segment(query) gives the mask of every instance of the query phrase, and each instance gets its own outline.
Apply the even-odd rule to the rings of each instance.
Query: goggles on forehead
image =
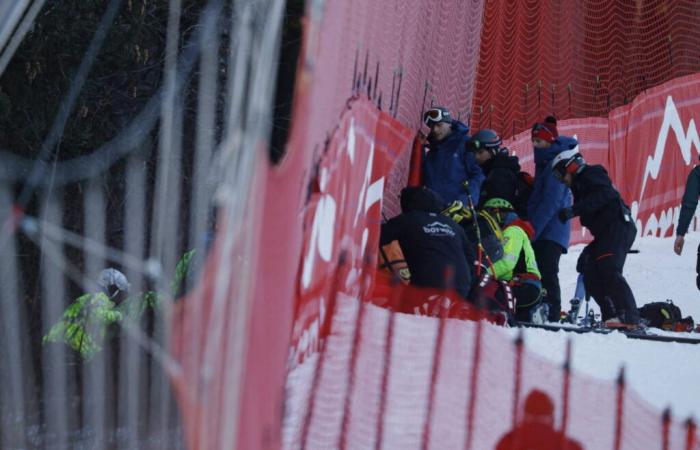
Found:
[[[429,110],[424,113],[423,119],[425,124],[430,127],[432,125],[436,123],[442,122],[447,116],[441,109],[434,108]]]

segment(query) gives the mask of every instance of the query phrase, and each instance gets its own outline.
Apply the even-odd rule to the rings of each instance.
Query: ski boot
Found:
[[[532,308],[530,315],[530,322],[534,324],[543,324],[547,323],[548,319],[549,305],[545,303],[540,303]]]
[[[570,300],[570,309],[567,314],[568,320],[566,321],[576,325],[579,312],[581,301],[579,298],[574,298]]]

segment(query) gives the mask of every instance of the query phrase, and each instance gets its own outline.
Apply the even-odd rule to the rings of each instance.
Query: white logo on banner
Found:
[[[317,253],[326,262],[331,261],[333,246],[333,235],[335,227],[336,202],[332,195],[323,193],[319,201],[315,213],[307,255],[304,261],[302,276],[302,286],[307,289],[311,282]],[[319,178],[320,188],[321,192],[325,191],[328,181],[328,174],[326,169],[322,169]]]
[[[322,169],[319,178],[320,188],[322,195],[317,206],[312,226],[308,251],[303,263],[302,278],[302,286],[307,289],[312,281],[317,254],[324,262],[330,262],[333,256],[336,219],[338,211],[336,199],[331,194],[326,192],[330,174],[327,169]],[[374,140],[370,143],[369,154],[366,158],[356,159],[356,132],[354,120],[352,118],[347,133],[346,150],[351,164],[355,165],[355,161],[366,164],[362,184],[358,193],[357,202],[357,209],[354,217],[353,226],[357,226],[360,218],[365,216],[371,206],[378,202],[381,204],[384,187],[384,176],[372,182],[371,178],[373,167],[375,148]],[[365,254],[369,231],[365,226],[362,235],[359,250],[360,258]],[[347,185],[352,180],[346,180],[342,189],[347,189]],[[341,199],[345,198],[345,192],[340,194]]]
[[[665,152],[670,132],[673,131],[682,156],[686,165],[690,164],[693,158],[692,149],[694,145],[697,152],[700,153],[700,138],[698,134],[694,119],[689,120],[687,130],[685,129],[672,97],[669,95],[666,100],[663,119],[659,132],[653,156],[648,157],[644,172],[641,191],[638,200],[631,203],[632,217],[638,217],[639,209],[639,203],[644,197],[646,185],[650,178],[656,180],[659,175]],[[637,220],[638,229],[642,231],[642,235],[665,235],[668,229],[674,226],[677,220],[679,208],[675,207],[659,213],[659,217],[654,213],[650,214],[645,227]]]
[[[351,249],[350,262],[351,266],[344,282],[346,294],[358,295],[360,283],[356,283],[361,272],[358,264],[363,264],[369,236],[369,225],[362,220],[373,205],[382,203],[385,180],[384,176],[372,181],[375,150],[374,136],[364,133],[364,129],[360,127],[359,136],[369,142],[368,156],[364,156],[365,147],[357,147],[358,130],[355,125],[355,120],[351,119],[344,148],[339,149],[338,156],[344,156],[346,151],[351,166],[366,164],[350,171],[352,175],[345,179],[334,179],[333,189],[329,188],[331,177],[343,177],[342,173],[331,172],[328,168],[322,168],[319,174],[319,184],[321,195],[315,211],[307,249],[302,265],[301,284],[303,289],[308,289],[318,274],[318,258],[327,263],[332,261],[336,247],[344,244]],[[311,300],[318,303],[319,313],[317,317],[308,316],[312,322],[296,322],[294,333],[300,338],[290,351],[290,363],[295,364],[301,361],[304,356],[318,350],[320,328],[325,321],[327,298],[320,296]],[[349,234],[341,244],[335,240],[339,223],[344,223],[344,217],[353,218],[350,230],[344,230]],[[354,204],[346,197],[350,195],[357,195],[356,210],[346,206]],[[355,227],[362,227],[360,242],[355,242]],[[363,180],[357,191],[356,174],[363,174]]]
[[[660,169],[666,147],[666,143],[670,130],[674,132],[686,165],[692,160],[691,150],[694,143],[696,148],[700,153],[700,141],[694,120],[692,118],[688,124],[687,133],[684,129],[681,119],[671,96],[667,96],[664,117],[657,140],[654,155],[648,157],[641,190],[639,200],[643,199],[646,184],[650,176],[653,179],[657,179]]]

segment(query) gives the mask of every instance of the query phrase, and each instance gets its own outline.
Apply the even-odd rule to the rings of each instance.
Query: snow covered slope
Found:
[[[657,408],[671,407],[675,417],[700,416],[700,345],[652,342],[628,339],[618,333],[606,335],[565,333],[531,329],[525,329],[524,334],[527,348],[553,361],[562,362],[566,340],[571,338],[573,342],[573,370],[603,379],[613,379],[617,377],[621,365],[625,365],[629,386]],[[700,294],[695,285],[695,270],[697,250],[700,233],[687,234],[684,252],[679,256],[672,251],[674,238],[639,238],[632,247],[641,251],[637,254],[629,254],[624,273],[636,297],[638,306],[649,302],[670,299],[680,308],[684,315],[692,315],[696,322],[700,321]],[[568,300],[573,296],[577,275],[574,265],[584,246],[578,245],[570,249],[569,253],[563,256],[560,265],[560,276],[563,306],[568,308]],[[519,331],[510,329],[503,332],[515,335]]]

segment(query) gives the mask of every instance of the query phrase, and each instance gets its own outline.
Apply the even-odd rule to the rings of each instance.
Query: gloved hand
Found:
[[[699,291],[700,289],[700,274],[698,274],[696,278],[696,285]]]
[[[460,223],[464,220],[471,220],[471,211],[465,207],[461,201],[455,200],[444,209],[441,214],[451,218],[451,219],[457,223]]]
[[[564,208],[559,211],[558,216],[559,220],[563,223],[565,223],[569,220],[574,217],[573,211],[571,207],[567,207],[569,208]]]
[[[678,235],[675,240],[674,243],[674,251],[677,255],[681,255],[684,245],[684,236],[682,235]]]

